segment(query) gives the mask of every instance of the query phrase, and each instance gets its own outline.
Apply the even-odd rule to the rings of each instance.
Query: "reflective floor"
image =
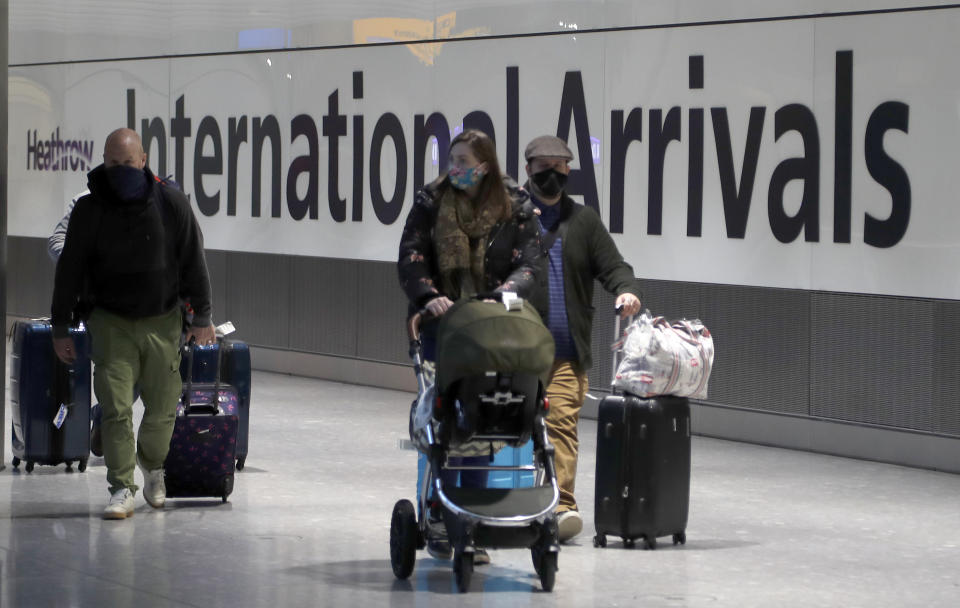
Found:
[[[102,459],[93,459],[85,473],[40,466],[30,475],[10,468],[9,438],[0,481],[0,607],[92,606],[117,607],[464,606],[845,606],[957,606],[960,596],[960,476],[695,437],[688,544],[673,548],[664,538],[656,551],[628,550],[613,540],[605,550],[591,544],[596,423],[583,420],[578,497],[586,517],[584,533],[561,551],[554,593],[542,593],[527,550],[492,550],[493,564],[476,569],[469,595],[457,595],[450,566],[421,552],[409,581],[395,581],[390,568],[388,547],[390,511],[397,498],[413,498],[416,454],[396,447],[406,433],[410,394],[255,371],[250,455],[228,504],[215,500],[171,500],[163,510],[153,510],[138,495],[136,516],[127,521],[103,521],[99,515],[108,497]]]

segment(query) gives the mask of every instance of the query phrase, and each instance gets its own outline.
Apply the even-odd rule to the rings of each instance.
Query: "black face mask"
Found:
[[[546,169],[530,176],[533,185],[536,193],[548,198],[554,198],[562,193],[567,182],[568,176],[553,169]]]
[[[107,181],[120,200],[125,201],[130,201],[143,199],[147,193],[147,185],[146,176],[143,170],[124,165],[117,165],[106,169]]]

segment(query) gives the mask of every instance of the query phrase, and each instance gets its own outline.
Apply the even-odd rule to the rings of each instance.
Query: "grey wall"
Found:
[[[715,338],[716,356],[707,406],[736,409],[740,420],[754,421],[754,430],[742,434],[713,423],[699,429],[709,434],[861,456],[917,465],[909,453],[925,438],[960,440],[960,377],[960,302],[807,291],[643,280],[644,304],[659,315],[703,319]],[[406,309],[392,263],[354,261],[218,251],[208,251],[217,321],[231,319],[238,327],[237,336],[258,347],[403,366],[408,364],[404,322]],[[8,313],[18,316],[48,315],[53,270],[42,238],[10,237]],[[870,447],[882,437],[852,433],[863,445],[847,450],[843,433],[826,436],[818,426],[819,440],[793,443],[789,424],[780,436],[766,431],[792,419],[806,423],[824,421],[867,428],[915,434],[908,446],[892,453]],[[603,393],[611,375],[610,343],[613,331],[613,298],[598,288],[595,299],[594,368],[590,373],[591,392]],[[919,464],[941,468],[942,456]],[[377,373],[370,373],[369,384],[378,384]]]

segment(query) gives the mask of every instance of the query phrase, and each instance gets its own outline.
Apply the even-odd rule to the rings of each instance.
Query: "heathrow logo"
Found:
[[[44,171],[87,171],[93,168],[93,162],[94,140],[65,140],[61,138],[59,126],[46,138],[42,139],[36,129],[27,131],[27,143],[26,166],[27,170]]]

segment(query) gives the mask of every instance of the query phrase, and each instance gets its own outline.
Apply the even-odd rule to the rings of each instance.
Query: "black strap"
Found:
[[[569,222],[565,220],[558,220],[547,232],[543,234],[541,240],[542,248],[545,253],[549,253],[557,239],[562,239],[566,231]]]

